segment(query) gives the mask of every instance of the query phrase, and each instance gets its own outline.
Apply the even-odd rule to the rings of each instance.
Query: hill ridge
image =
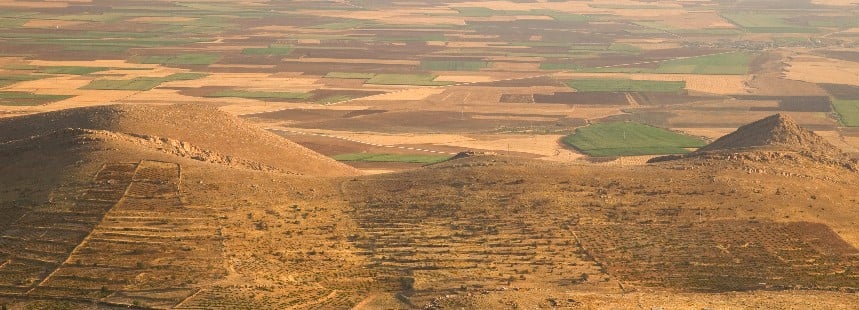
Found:
[[[840,154],[840,150],[826,141],[821,137],[799,125],[789,115],[778,113],[742,126],[735,131],[718,139],[694,152],[699,153],[730,150],[738,150],[754,148],[776,148],[827,154],[831,155]]]
[[[92,130],[104,134],[109,133],[125,140],[133,140],[175,155],[204,158],[234,166],[255,167],[259,170],[278,171],[292,174],[322,176],[360,175],[357,170],[256,126],[211,106],[188,104],[171,105],[111,105],[71,109],[10,118],[0,120],[0,144],[12,141],[69,130]],[[245,164],[239,164],[233,159],[239,159]]]

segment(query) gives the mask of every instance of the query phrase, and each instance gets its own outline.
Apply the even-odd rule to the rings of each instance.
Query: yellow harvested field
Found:
[[[540,71],[540,63],[536,62],[507,62],[497,61],[492,63],[492,67],[493,69],[509,71]]]
[[[516,49],[528,49],[528,46],[507,46],[508,42],[498,41],[491,41],[493,42],[485,41],[451,41],[447,43],[447,47],[454,48],[493,48]]]
[[[14,0],[8,1],[0,2],[0,7],[30,8],[63,8],[68,7],[68,3],[64,2],[40,1],[21,1]]]
[[[538,122],[543,121],[554,121],[558,119],[556,117],[524,116],[517,116],[509,115],[511,116],[501,115],[474,115],[470,117],[471,119],[492,120],[509,120],[532,121]]]
[[[156,68],[160,66],[154,64],[142,64],[130,63],[125,60],[104,60],[82,61],[57,61],[35,60],[29,62],[30,65],[46,67],[53,66],[72,66],[95,67],[129,68]]]
[[[376,64],[399,65],[419,65],[421,61],[413,60],[407,60],[385,59],[353,59],[331,58],[319,58],[301,57],[298,62],[309,63],[341,63],[364,64]]]
[[[658,156],[652,155],[644,155],[642,156],[630,156],[618,157],[617,159],[603,162],[596,162],[591,164],[599,166],[635,166],[646,165],[647,161]]]
[[[512,152],[532,154],[540,158],[559,161],[570,161],[584,156],[564,147],[558,142],[564,135],[526,135],[520,134],[499,136],[495,135],[468,135],[446,134],[397,134],[337,131],[314,129],[312,132],[353,139],[364,142],[383,145],[426,145],[447,146],[466,149],[485,150],[494,151],[500,153]],[[306,131],[306,129],[281,127],[277,128],[299,131]]]
[[[838,6],[855,6],[857,2],[856,0],[811,0],[811,3],[819,5]]]
[[[147,16],[143,17],[139,17],[127,20],[133,22],[188,22],[197,20],[198,18],[187,17],[175,16]]]
[[[276,65],[262,65],[240,64],[213,64],[208,66],[210,68],[228,68],[251,69],[270,69],[276,67]]]
[[[48,91],[58,93],[67,93],[76,91],[77,89],[86,85],[91,81],[90,79],[77,76],[58,76],[54,77],[37,80],[19,82],[2,89],[5,91],[13,91],[32,92],[39,93],[43,91]]]
[[[499,35],[478,34],[458,33],[454,33],[450,34],[446,34],[446,37],[456,38],[467,39],[494,39],[499,38]]]
[[[446,89],[438,87],[422,87],[420,88],[416,88],[406,89],[389,93],[365,97],[360,99],[362,101],[400,101],[423,100],[430,96],[442,93]]]
[[[439,81],[448,81],[462,83],[489,82],[497,80],[489,76],[473,75],[440,75],[434,80]]]
[[[669,9],[622,9],[610,10],[611,14],[622,17],[631,18],[648,18],[650,19],[657,18],[661,20],[673,19],[686,13],[686,9],[679,8],[675,9]]]
[[[29,28],[57,28],[57,29],[69,26],[73,26],[88,23],[87,21],[58,20],[37,19],[33,19],[28,21],[22,25],[22,27]]]
[[[203,78],[192,80],[166,82],[161,85],[173,87],[186,87],[195,88],[207,86],[235,87],[248,90],[273,91],[309,91],[319,88],[322,84],[318,84],[319,78],[293,78],[275,77],[268,74],[246,73],[215,73]]]
[[[491,56],[487,58],[491,61],[510,62],[540,62],[545,60],[545,58],[543,57],[528,57],[506,56]]]
[[[398,9],[379,11],[346,11],[324,10],[302,10],[301,13],[319,16],[356,19],[392,24],[421,25],[458,25],[462,26],[466,25],[465,20],[461,17],[455,15],[457,12],[453,10],[441,8],[426,8],[424,9],[404,10]]]
[[[676,130],[692,136],[705,137],[711,140],[714,140],[719,138],[736,130],[736,128],[673,128],[673,130]]]
[[[509,15],[496,15],[498,16],[482,17],[474,17],[469,19],[470,21],[487,22],[510,22],[522,20],[553,20],[550,16],[542,15],[515,15],[517,16]]]
[[[851,137],[844,137],[837,131],[815,131],[815,133],[823,137],[830,143],[838,147],[845,152],[859,152],[859,144],[855,144],[859,141],[858,139],[854,141],[850,141]]]
[[[646,80],[667,81],[685,81],[687,90],[695,92],[724,95],[735,94],[744,94],[748,93],[746,86],[747,81],[752,77],[748,75],[705,75],[683,74],[661,74],[639,73],[579,73],[566,72],[555,74],[554,77],[560,79],[589,79],[593,78],[616,79]]]
[[[719,28],[726,29],[737,28],[735,25],[722,18],[718,13],[719,12],[712,11],[690,12],[684,11],[683,14],[671,16],[660,20],[660,22],[666,25],[681,29],[696,29]]]
[[[148,102],[160,102],[189,103],[193,103],[203,101],[200,99],[211,99],[209,98],[204,98],[181,95],[178,90],[156,88],[148,91],[138,92],[123,99],[122,102],[128,103],[137,102],[145,103]]]
[[[829,83],[855,85],[859,87],[859,62],[855,62],[832,59],[816,56],[806,55],[808,56],[795,57],[787,62],[788,66],[784,69],[785,78],[789,79],[815,83]]]

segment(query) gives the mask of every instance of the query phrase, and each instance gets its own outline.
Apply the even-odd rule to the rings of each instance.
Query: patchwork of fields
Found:
[[[642,128],[660,128],[670,131],[723,132],[766,113],[788,112],[802,124],[826,132],[840,132],[837,128],[855,126],[856,77],[859,55],[850,47],[859,43],[856,7],[833,4],[791,4],[794,10],[771,10],[755,1],[732,4],[716,1],[619,2],[615,1],[448,3],[443,1],[399,3],[356,1],[323,3],[296,1],[261,3],[251,6],[221,1],[161,2],[157,5],[138,0],[119,3],[57,1],[47,5],[16,1],[1,4],[0,28],[0,115],[14,115],[108,103],[153,103],[190,102],[216,106],[266,126],[316,131],[360,132],[389,140],[393,146],[411,145],[409,134],[453,133],[481,137],[480,150],[556,159],[570,152],[599,156],[642,154],[641,146],[628,145],[613,135],[602,137],[620,149],[606,153],[569,147],[558,139],[553,150],[535,149],[523,144],[503,145],[492,143],[509,135],[574,136],[580,126],[628,119],[648,126],[629,130],[646,136]],[[450,152],[465,150],[460,143],[445,142],[427,146]],[[326,153],[350,155],[373,150],[345,147]],[[677,153],[679,149],[653,147],[647,154]],[[304,143],[316,149],[322,140]],[[349,155],[342,160],[357,164]],[[429,163],[435,160],[405,160]]]

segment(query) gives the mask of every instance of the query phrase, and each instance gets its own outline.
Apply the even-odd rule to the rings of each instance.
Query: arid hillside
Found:
[[[365,175],[215,110],[186,105],[160,107],[114,106],[70,110],[8,119],[0,122],[0,267],[0,304],[18,308],[256,309],[517,308],[805,308],[850,309],[859,304],[859,230],[859,199],[856,163],[840,156],[838,151],[784,117],[776,116],[742,129],[691,155],[674,157],[639,166],[605,166],[551,162],[507,156],[473,154],[401,173]]]

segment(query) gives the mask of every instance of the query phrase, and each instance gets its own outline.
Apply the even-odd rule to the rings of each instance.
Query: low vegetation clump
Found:
[[[429,164],[441,162],[449,159],[451,156],[441,155],[426,155],[404,154],[390,154],[368,153],[349,153],[332,156],[334,159],[340,161],[353,161],[376,162],[393,162],[414,163]]]
[[[583,80],[573,80],[565,82],[567,85],[581,92],[672,92],[677,93],[682,92],[685,88],[687,84],[683,81],[661,81],[639,80],[598,79],[587,79]]]
[[[596,124],[576,129],[575,133],[564,138],[565,143],[586,154],[599,157],[612,156],[625,156],[671,154],[689,153],[688,148],[698,148],[705,145],[705,141],[697,138],[677,133],[667,130],[635,122],[615,122],[611,123]]]

